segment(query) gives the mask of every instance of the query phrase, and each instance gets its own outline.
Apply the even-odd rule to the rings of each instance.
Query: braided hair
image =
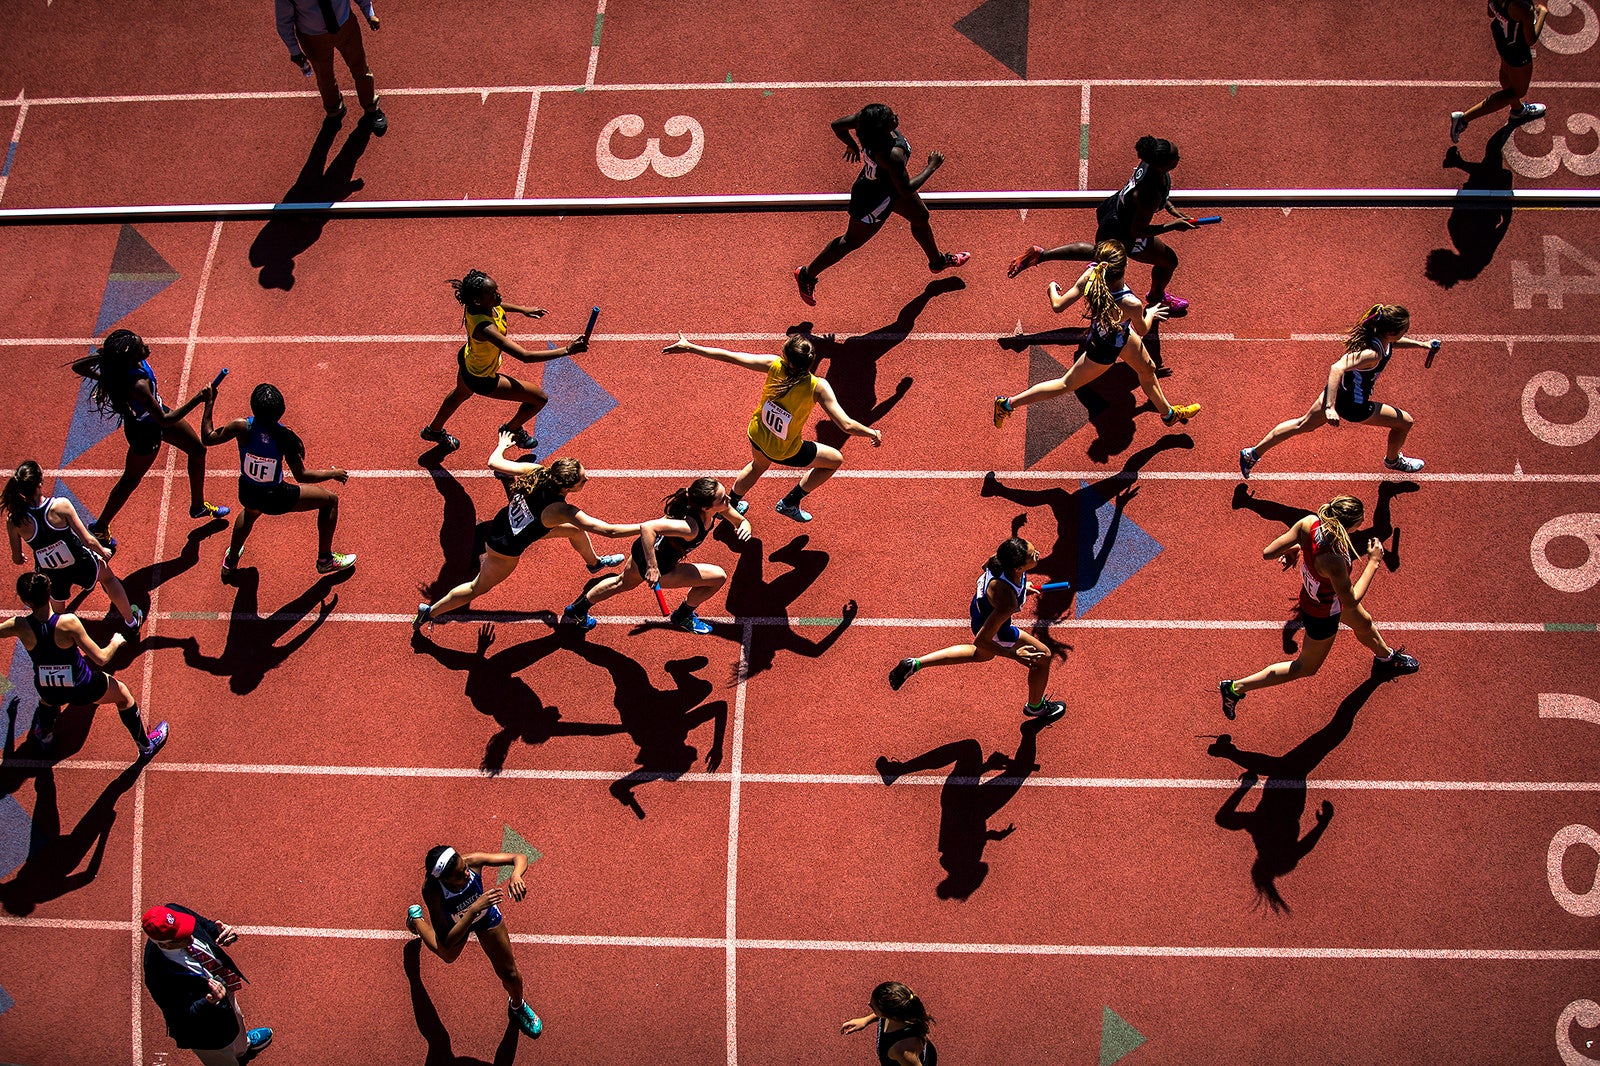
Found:
[[[720,486],[715,478],[703,477],[663,498],[664,516],[676,519],[687,519],[694,511],[702,511],[714,505]]]
[[[131,370],[149,356],[149,348],[139,335],[128,329],[118,329],[109,334],[94,354],[93,367],[96,379],[91,394],[92,401],[100,414],[120,420],[133,419],[131,403],[132,378]]]
[[[1410,312],[1401,305],[1377,303],[1369,308],[1363,319],[1351,328],[1346,334],[1345,353],[1351,354],[1377,346],[1381,335],[1398,335],[1410,331]]]
[[[1316,513],[1323,527],[1332,537],[1338,552],[1348,560],[1353,560],[1356,554],[1349,530],[1359,526],[1364,517],[1364,507],[1360,500],[1350,495],[1339,495],[1319,507]]]
[[[453,279],[449,281],[457,301],[465,306],[481,306],[487,294],[494,286],[493,279],[482,270],[472,269],[461,279]]]
[[[905,1028],[894,1032],[908,1036],[926,1037],[935,1019],[927,1014],[924,1002],[907,986],[901,982],[889,981],[881,984],[874,989],[870,999],[871,1006],[879,1015],[887,1019],[907,1023]]]
[[[280,422],[285,412],[285,403],[281,393],[274,385],[263,383],[256,386],[251,395],[250,405],[254,420],[253,427],[264,432],[272,439],[286,459],[303,460],[305,452],[304,445],[299,436]]]
[[[1108,330],[1120,324],[1126,317],[1118,299],[1113,295],[1112,286],[1121,287],[1128,259],[1124,245],[1114,238],[1098,242],[1094,250],[1096,263],[1084,285],[1084,297],[1087,310],[1084,317],[1094,325]]]
[[[42,470],[36,461],[29,459],[19,464],[5,485],[3,491],[3,506],[13,524],[20,524],[25,516],[35,493],[39,490],[42,482]]]

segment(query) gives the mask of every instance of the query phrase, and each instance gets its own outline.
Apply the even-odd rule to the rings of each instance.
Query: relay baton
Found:
[[[212,383],[211,387],[214,393],[229,372],[228,368],[225,367],[220,370]]]
[[[1222,216],[1218,215],[1192,218],[1188,221],[1195,225],[1202,225],[1217,224],[1222,221]]]
[[[1071,581],[1057,581],[1043,584],[1039,590],[1042,592],[1071,589]]]
[[[594,329],[600,310],[599,306],[593,306],[585,329],[582,335],[587,339]]]
[[[663,616],[668,617],[671,613],[668,607],[666,600],[659,583],[653,583],[652,588]]]
[[[1435,357],[1439,351],[1441,346],[1441,342],[1437,340],[1430,341],[1428,354],[1425,360],[1425,368],[1431,368]]]

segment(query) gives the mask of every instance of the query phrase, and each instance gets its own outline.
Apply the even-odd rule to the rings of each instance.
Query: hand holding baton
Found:
[[[1190,218],[1189,220],[1192,224],[1197,226],[1204,225],[1217,224],[1223,221],[1221,214],[1209,216]]]
[[[1425,369],[1431,368],[1435,358],[1441,347],[1441,342],[1437,339],[1430,341],[1428,353],[1424,363]]]
[[[671,613],[659,583],[653,583],[652,587],[663,617],[670,617]]]

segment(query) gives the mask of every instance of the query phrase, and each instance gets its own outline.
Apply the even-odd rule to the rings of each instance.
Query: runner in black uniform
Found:
[[[927,1033],[934,1019],[927,1015],[924,1003],[910,988],[899,982],[885,982],[875,989],[869,1001],[869,1015],[847,1021],[841,1026],[841,1033],[846,1035],[863,1030],[877,1022],[876,1050],[879,1066],[937,1066],[937,1052]]]
[[[732,523],[741,542],[750,537],[750,522],[733,507],[724,488],[715,478],[703,477],[663,500],[664,517],[642,523],[625,570],[602,579],[565,608],[561,621],[591,629],[598,623],[587,613],[592,605],[645,582],[665,588],[688,587],[686,599],[669,617],[675,627],[699,634],[710,634],[711,626],[699,619],[694,609],[713,595],[727,580],[722,567],[683,561],[705,539],[714,520],[719,516]]]
[[[1341,421],[1388,429],[1385,469],[1408,474],[1423,470],[1424,461],[1404,455],[1401,449],[1415,421],[1406,411],[1372,399],[1376,380],[1388,364],[1395,348],[1429,349],[1438,342],[1407,339],[1411,320],[1407,309],[1399,305],[1375,304],[1347,334],[1345,353],[1331,366],[1325,386],[1305,415],[1277,424],[1257,445],[1241,450],[1239,457],[1241,474],[1246,479],[1266,451],[1290,438],[1316,429],[1326,423],[1337,427]]]
[[[166,741],[170,727],[164,720],[147,734],[138,707],[126,685],[102,671],[126,641],[121,633],[114,634],[104,649],[93,640],[75,615],[52,613],[50,602],[50,581],[43,573],[22,573],[17,582],[17,594],[30,613],[0,620],[0,638],[14,637],[23,645],[32,660],[39,702],[30,734],[46,750],[53,741],[53,730],[61,710],[67,707],[112,703],[138,747],[141,759],[153,756]]]
[[[513,574],[525,549],[551,533],[568,540],[594,574],[625,561],[622,554],[597,556],[588,535],[592,533],[612,539],[638,535],[640,524],[615,525],[588,515],[566,500],[567,495],[582,488],[588,477],[578,459],[555,459],[547,468],[536,463],[511,461],[504,454],[515,443],[512,431],[502,429],[498,447],[489,459],[489,469],[511,478],[508,503],[492,520],[479,572],[471,581],[461,584],[433,604],[420,604],[413,625],[418,629],[446,613],[466,606]]]
[[[42,492],[42,471],[35,460],[20,463],[4,488],[3,499],[7,515],[6,525],[14,563],[24,564],[22,545],[25,541],[34,554],[36,570],[49,576],[53,605],[63,611],[75,588],[86,588],[97,582],[103,587],[125,624],[136,631],[142,624],[144,613],[131,603],[123,585],[109,567],[110,552],[89,533],[71,501],[64,497],[45,497]]]
[[[163,440],[184,451],[191,498],[190,516],[196,519],[225,517],[230,509],[204,500],[205,449],[194,429],[184,421],[192,409],[213,393],[209,385],[172,410],[160,400],[156,377],[148,361],[149,349],[138,335],[124,328],[111,332],[97,352],[72,364],[73,371],[94,381],[93,400],[101,414],[119,419],[128,444],[125,470],[111,490],[102,511],[88,530],[106,547],[114,551],[117,544],[108,527],[154,462]]]
[[[1535,53],[1534,46],[1542,32],[1548,13],[1547,6],[1534,0],[1487,0],[1487,8],[1493,40],[1500,58],[1499,77],[1500,89],[1463,112],[1452,112],[1449,137],[1455,145],[1471,121],[1484,115],[1509,107],[1509,121],[1513,124],[1526,123],[1542,117],[1547,111],[1545,104],[1523,102],[1531,84]]]
[[[1159,235],[1194,228],[1194,223],[1171,204],[1171,172],[1179,163],[1179,153],[1171,141],[1143,135],[1134,145],[1140,161],[1127,183],[1098,206],[1095,243],[1077,242],[1047,250],[1035,244],[1009,264],[1009,278],[1040,262],[1056,260],[1081,261],[1093,259],[1095,247],[1102,241],[1116,240],[1124,246],[1129,258],[1152,266],[1150,289],[1145,301],[1148,305],[1164,304],[1173,318],[1185,316],[1190,303],[1165,291],[1178,265],[1178,256]],[[1157,208],[1165,210],[1175,221],[1154,225],[1152,218]]]
[[[932,151],[923,173],[911,179],[906,166],[910,158],[910,145],[898,129],[898,117],[884,104],[869,104],[857,113],[833,121],[832,130],[846,146],[845,160],[863,162],[863,168],[851,191],[847,231],[826,245],[810,264],[796,269],[795,276],[803,302],[815,306],[814,293],[818,274],[870,240],[891,212],[906,218],[918,243],[928,257],[929,269],[935,272],[963,265],[971,257],[968,252],[941,253],[932,231],[927,210],[917,192],[944,160],[941,152]]]
[[[279,515],[292,512],[317,511],[319,550],[315,566],[318,573],[328,575],[352,568],[357,558],[354,553],[335,553],[331,545],[338,519],[339,497],[316,484],[325,481],[347,482],[348,472],[340,468],[312,469],[304,468],[305,446],[298,436],[280,422],[286,408],[282,395],[273,385],[262,383],[253,390],[250,402],[252,416],[227,422],[219,429],[212,427],[214,394],[207,393],[202,416],[202,439],[209,447],[231,439],[238,442],[240,458],[239,499],[244,511],[235,525],[221,568],[224,579],[236,569],[245,540],[261,514]],[[297,484],[284,481],[285,465],[294,474]]]

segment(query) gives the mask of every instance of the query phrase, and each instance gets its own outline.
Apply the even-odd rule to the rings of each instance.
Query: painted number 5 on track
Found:
[[[703,154],[705,138],[701,125],[691,116],[678,115],[668,118],[661,128],[668,138],[689,137],[688,147],[677,154],[667,154],[661,150],[661,138],[651,137],[646,140],[643,152],[621,158],[612,151],[612,143],[617,134],[628,139],[636,138],[645,131],[645,122],[639,115],[626,114],[614,118],[601,129],[596,147],[596,162],[602,173],[615,180],[625,181],[637,178],[650,168],[663,177],[676,178],[689,173],[699,162]]]

